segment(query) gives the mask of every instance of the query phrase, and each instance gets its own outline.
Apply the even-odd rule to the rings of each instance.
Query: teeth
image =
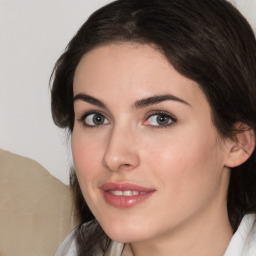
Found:
[[[141,192],[128,190],[126,191],[109,191],[110,193],[116,196],[135,196],[141,194],[145,194],[145,192],[139,193]]]

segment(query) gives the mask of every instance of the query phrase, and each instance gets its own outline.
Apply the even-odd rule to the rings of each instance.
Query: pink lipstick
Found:
[[[147,188],[133,184],[127,183],[105,183],[99,187],[102,191],[105,201],[111,205],[118,208],[129,208],[149,198],[155,191],[154,189],[148,188]]]

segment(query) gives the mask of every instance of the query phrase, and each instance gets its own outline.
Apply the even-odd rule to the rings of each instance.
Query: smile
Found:
[[[108,192],[116,196],[136,196],[140,194],[146,194],[146,192],[133,191],[129,190],[123,191],[118,190],[116,191],[110,191]]]
[[[98,187],[101,189],[103,197],[106,202],[107,203],[117,208],[129,208],[141,203],[152,196],[156,190],[149,188],[143,187],[133,184],[127,183],[123,184],[115,183],[106,183]]]

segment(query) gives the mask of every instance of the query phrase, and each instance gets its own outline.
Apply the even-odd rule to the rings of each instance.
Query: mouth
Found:
[[[129,208],[141,203],[153,195],[156,190],[154,189],[144,187],[133,184],[127,183],[105,183],[99,187],[101,189],[103,197],[106,202],[112,206],[119,208]]]
[[[108,192],[116,196],[136,196],[144,194],[148,193],[147,192],[143,192],[128,190],[124,191],[116,190],[112,190],[108,191]]]

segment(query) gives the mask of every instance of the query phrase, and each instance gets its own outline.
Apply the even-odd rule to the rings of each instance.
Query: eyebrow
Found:
[[[163,95],[157,95],[150,97],[141,99],[135,102],[134,107],[137,109],[160,103],[164,101],[176,101],[182,103],[186,105],[191,106],[189,103],[171,94],[165,94]],[[105,104],[99,100],[93,97],[86,94],[80,93],[75,96],[74,95],[73,102],[74,102],[78,100],[82,100],[83,101],[97,106],[103,108],[107,108]]]
[[[106,107],[104,103],[97,99],[93,97],[86,94],[80,93],[78,94],[75,96],[74,95],[73,102],[74,102],[78,100],[81,100],[88,103],[95,105],[99,107],[107,109],[106,108]]]
[[[172,101],[176,101],[184,104],[187,105],[192,106],[189,103],[171,94],[165,94],[163,95],[158,95],[146,98],[140,100],[135,102],[135,108],[141,108],[152,105],[163,102],[163,101],[167,101],[171,100]]]

